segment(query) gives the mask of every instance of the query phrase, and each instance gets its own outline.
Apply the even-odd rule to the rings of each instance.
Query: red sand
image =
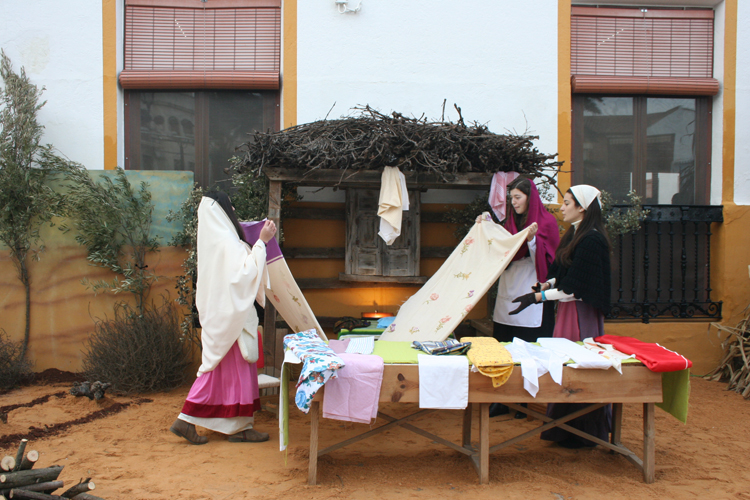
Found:
[[[644,485],[640,471],[623,457],[601,450],[565,450],[534,437],[491,455],[490,485],[480,486],[470,461],[462,455],[399,427],[332,453],[319,461],[318,486],[307,486],[307,450],[310,418],[292,407],[289,454],[278,452],[278,427],[275,415],[265,411],[256,414],[256,428],[272,433],[270,442],[255,444],[229,443],[224,436],[198,428],[200,433],[209,437],[209,444],[194,447],[167,431],[182,406],[188,387],[165,394],[148,395],[149,403],[138,397],[107,397],[99,403],[83,398],[51,396],[44,402],[8,410],[8,424],[0,423],[0,438],[29,432],[29,426],[42,430],[67,422],[84,421],[95,412],[129,403],[128,407],[93,420],[64,427],[57,435],[31,439],[28,448],[40,451],[38,466],[65,465],[60,478],[69,486],[88,476],[98,485],[93,493],[105,499],[162,499],[167,498],[223,500],[253,498],[357,499],[468,498],[475,500],[528,498],[568,499],[673,498],[750,499],[750,402],[734,392],[724,392],[725,385],[693,378],[689,422],[685,426],[658,408],[656,416],[656,483]],[[69,389],[72,384],[47,382],[0,395],[0,408],[19,405]],[[460,440],[461,412],[436,412],[417,421],[416,425],[456,442]],[[623,442],[639,454],[642,450],[641,405],[625,405]],[[367,430],[367,426],[321,419],[320,448]],[[490,421],[493,444],[539,424],[500,416]],[[390,415],[401,416],[411,412],[410,406],[394,404],[381,407]],[[16,445],[1,445],[0,456],[15,455]]]

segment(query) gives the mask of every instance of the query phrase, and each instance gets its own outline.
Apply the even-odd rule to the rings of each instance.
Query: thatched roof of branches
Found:
[[[466,126],[459,107],[455,106],[459,114],[459,122],[429,121],[424,117],[410,118],[396,112],[386,115],[367,106],[355,109],[355,116],[332,120],[322,120],[296,126],[277,132],[255,133],[252,140],[240,146],[234,166],[238,172],[261,175],[266,168],[298,169],[301,177],[319,169],[344,171],[381,170],[386,166],[396,166],[404,172],[416,171],[434,174],[444,182],[451,182],[455,174],[473,172],[515,171],[530,177],[546,177],[554,184],[554,179],[548,175],[562,163],[555,161],[555,155],[546,155],[539,152],[532,142],[537,136],[492,133],[485,125],[475,123]]]

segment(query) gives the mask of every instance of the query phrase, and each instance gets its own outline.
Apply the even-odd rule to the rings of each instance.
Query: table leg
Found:
[[[311,415],[310,442],[309,457],[308,485],[317,485],[317,472],[318,450],[318,435],[319,413],[320,402],[314,401],[311,405],[310,411]]]
[[[479,448],[479,466],[480,484],[489,484],[489,403],[480,403]]]
[[[623,413],[623,403],[613,403],[612,408],[612,424],[611,443],[617,445],[621,445],[621,436]]]
[[[644,403],[643,406],[644,411],[643,415],[644,437],[644,445],[643,468],[644,482],[649,484],[655,482],[655,408],[654,403]]]
[[[462,440],[462,446],[466,448],[472,447],[471,446],[472,420],[472,414],[473,404],[469,403],[464,411],[463,419]]]

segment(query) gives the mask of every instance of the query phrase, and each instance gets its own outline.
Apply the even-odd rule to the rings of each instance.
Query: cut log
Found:
[[[43,482],[56,481],[61,472],[64,467],[56,465],[46,468],[20,471],[0,474],[0,488],[5,489],[10,489],[22,486]]]
[[[87,493],[81,493],[72,498],[72,500],[105,500],[101,498]]]
[[[28,443],[28,439],[22,439],[17,452],[15,459],[16,466],[14,469],[15,471],[19,467],[22,461],[27,443]]]
[[[30,450],[23,459],[18,469],[19,471],[28,470],[32,469],[35,464],[39,459],[39,455],[38,451],[34,450]]]
[[[16,464],[15,459],[14,457],[10,456],[4,456],[0,462],[0,469],[2,469],[2,471],[10,472],[14,469]]]
[[[19,499],[42,500],[62,500],[62,497],[55,495],[51,495],[43,493],[33,491],[18,489],[11,489],[9,496],[10,499]]]
[[[50,494],[55,490],[64,486],[64,482],[59,480],[58,481],[54,481],[32,484],[15,488],[13,488],[18,490],[22,489],[28,491],[42,492]],[[9,495],[11,490],[0,490],[0,494],[5,495],[5,496]]]
[[[72,498],[79,494],[84,493],[95,490],[95,485],[89,478],[70,488],[60,495],[65,498]]]

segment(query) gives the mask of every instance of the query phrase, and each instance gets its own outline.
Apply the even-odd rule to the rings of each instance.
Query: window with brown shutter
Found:
[[[573,7],[571,18],[571,80],[573,93],[598,93],[688,95],[716,95],[720,84],[713,77],[713,29],[714,12],[710,9],[695,9],[689,10]]]
[[[204,2],[197,0],[126,0],[125,18],[124,68],[119,77],[120,84],[127,89],[278,89],[280,85],[280,59],[281,25],[280,0],[211,0]]]

